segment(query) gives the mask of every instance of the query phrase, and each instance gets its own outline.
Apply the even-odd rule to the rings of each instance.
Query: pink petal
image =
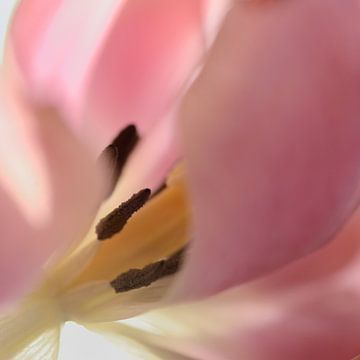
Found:
[[[207,1],[203,0],[164,1],[160,0],[134,0],[130,1],[112,0],[104,0],[99,8],[97,0],[74,1],[70,0],[57,1],[23,0],[13,22],[12,38],[17,60],[31,90],[32,94],[36,94],[38,100],[53,104],[65,111],[71,121],[71,126],[81,132],[88,131],[96,140],[100,148],[109,143],[114,136],[121,128],[130,123],[138,124],[142,132],[150,129],[155,121],[164,116],[188,79],[202,52],[202,22]]]
[[[11,44],[15,51],[15,58],[23,76],[26,81],[27,90],[39,101],[59,106],[63,111],[73,113],[72,126],[76,128],[80,119],[75,116],[82,104],[80,93],[85,85],[86,77],[94,57],[116,14],[116,10],[122,6],[123,1],[106,0],[102,2],[101,10],[94,2],[88,1],[78,2],[59,0],[44,1],[40,0],[26,0],[21,2],[15,14],[11,30]],[[80,18],[82,27],[78,27]]]
[[[171,349],[192,358],[202,360],[235,360],[240,359],[265,360],[292,359],[296,360],[311,359],[326,359],[330,360],[351,359],[360,353],[358,338],[360,327],[360,315],[358,306],[359,294],[348,301],[352,294],[347,292],[319,291],[318,296],[314,291],[307,296],[303,293],[294,293],[298,298],[285,301],[279,296],[272,298],[246,298],[241,291],[237,289],[208,301],[203,301],[197,304],[174,308],[145,316],[145,320],[156,332],[164,335],[157,340],[163,347]],[[153,317],[148,320],[149,315]]]
[[[33,63],[32,58],[39,47],[45,36],[46,30],[53,20],[63,0],[54,0],[50,1],[46,0],[32,0],[30,1],[21,1],[16,10],[12,25],[12,39],[16,49],[17,60],[27,81],[33,81],[32,77]]]
[[[0,191],[1,237],[0,246],[0,304],[18,297],[28,290],[41,276],[42,268],[51,255],[57,257],[75,241],[81,239],[90,223],[99,203],[102,188],[99,176],[96,172],[94,161],[87,148],[78,141],[51,111],[33,109],[17,94],[9,88],[2,88],[0,109],[1,113],[0,120]]]
[[[360,312],[359,308],[360,292],[359,262],[360,258],[360,210],[356,214],[334,241],[316,252],[258,281],[243,285],[209,299],[192,304],[178,306],[145,315],[140,318],[166,338],[155,339],[163,346],[193,358],[214,360],[233,359],[269,360],[286,359],[302,360],[307,359],[351,359],[360,353],[360,345],[358,339],[360,328]],[[349,249],[356,250],[350,256]]]
[[[325,244],[344,223],[358,203],[360,172],[359,72],[360,68],[360,10],[358,1],[316,0],[239,3],[231,13],[209,57],[203,72],[190,91],[182,109],[186,149],[194,207],[196,232],[193,244],[176,292],[185,296],[204,296],[262,275],[306,254]]]

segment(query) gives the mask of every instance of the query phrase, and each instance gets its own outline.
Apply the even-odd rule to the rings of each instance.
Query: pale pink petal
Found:
[[[360,161],[359,81],[360,61],[360,3],[354,0],[342,2],[335,0],[241,2],[232,10],[210,55],[204,70],[190,91],[182,109],[185,145],[194,204],[195,238],[178,285],[177,294],[195,296],[204,296],[251,279],[281,266],[314,250],[327,242],[351,214],[359,199]]]
[[[198,360],[235,360],[240,359],[263,360],[291,359],[298,360],[309,359],[313,360],[322,359],[332,360],[351,359],[360,353],[360,347],[358,336],[360,329],[359,294],[353,295],[351,291],[336,289],[332,291],[324,291],[318,288],[317,292],[313,288],[311,293],[294,293],[292,299],[283,299],[287,295],[282,294],[275,297],[251,298],[244,296],[241,290],[236,289],[206,302],[163,310],[143,316],[144,320],[154,332],[161,335],[153,341],[164,347]]]
[[[360,243],[360,208],[358,208],[346,225],[334,239],[316,251],[278,270],[270,275],[260,279],[253,283],[254,288],[260,289],[263,293],[270,289],[273,291],[288,291],[292,288],[316,285],[322,283],[329,283],[335,278],[347,283],[356,290],[359,285]]]
[[[51,111],[41,110],[34,111],[12,88],[2,88],[0,110],[0,198],[1,225],[0,246],[0,303],[17,297],[30,289],[31,285],[41,276],[42,267],[50,260],[50,256],[57,256],[71,245],[76,240],[80,240],[90,223],[99,203],[102,187],[99,176],[96,171],[95,162],[87,148],[78,141]]]
[[[61,0],[54,0],[50,1],[46,0],[26,0],[20,2],[16,10],[16,14],[13,18],[12,29],[12,38],[16,51],[18,65],[21,66],[22,74],[30,84],[33,80],[32,70],[33,72],[33,60],[34,54],[41,45],[47,30],[56,15],[57,12],[63,1]]]
[[[74,117],[70,118],[72,127],[81,126],[79,117],[75,116],[82,106],[81,92],[87,80],[88,73],[101,44],[109,29],[114,18],[124,2],[120,0],[104,0],[100,8],[95,1],[88,1],[76,2],[64,0],[53,0],[49,1],[35,0],[23,0],[15,13],[11,29],[10,44],[15,54],[15,59],[23,77],[26,81],[26,90],[40,102],[59,106],[63,111],[71,113]]]
[[[115,22],[111,32],[103,45],[103,50],[99,57],[90,82],[87,100],[88,117],[99,126],[99,116],[109,120],[109,135],[113,134],[115,129],[132,122],[137,124],[142,131],[146,131],[161,117],[168,111],[182,88],[184,81],[190,77],[190,71],[195,65],[203,49],[201,45],[202,38],[201,25],[203,0],[185,0],[180,2],[176,0],[165,1],[161,0],[133,0],[127,2]]]
[[[29,269],[35,269],[38,267],[37,258],[34,262],[33,256],[28,255],[29,245],[35,253],[35,248],[26,242],[33,236],[31,228],[17,208],[14,203],[5,192],[3,188],[0,188],[0,210],[1,221],[0,260],[1,258],[0,267],[1,272],[0,279],[1,283],[0,294],[0,305],[19,295],[19,293],[24,291],[24,287],[27,285],[32,274],[28,275]]]
[[[159,336],[152,339],[155,343],[200,360],[235,360],[240,359],[263,360],[292,359],[296,360],[311,359],[325,359],[330,360],[351,359],[360,353],[360,345],[358,336],[360,331],[360,310],[358,305],[360,300],[360,247],[360,209],[334,241],[316,252],[258,281],[252,282],[197,303],[173,307],[165,310],[159,310],[138,318],[133,321],[144,329],[150,328]]]
[[[189,78],[204,49],[202,21],[206,15],[208,0],[152,0],[103,0],[100,7],[97,0],[67,0],[59,1],[23,0],[17,12],[12,27],[12,38],[17,60],[27,81],[27,85],[39,101],[50,103],[61,108],[71,120],[71,126],[84,135],[84,128],[93,136],[100,147],[108,144],[117,131],[129,123],[138,123],[142,133],[148,129],[168,111],[173,101]]]

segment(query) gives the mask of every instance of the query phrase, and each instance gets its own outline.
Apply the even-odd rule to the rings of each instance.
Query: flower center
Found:
[[[151,197],[150,189],[144,189],[139,191],[100,220],[95,228],[97,239],[95,252],[82,272],[76,276],[66,289],[72,289],[78,286],[100,281],[105,281],[117,292],[123,292],[147,286],[157,280],[174,273],[179,269],[184,253],[184,248],[189,238],[190,213],[187,198],[187,193],[181,166],[171,173],[165,185]],[[129,149],[134,147],[135,138],[138,139],[135,127],[131,126],[124,129],[111,145],[104,150],[102,158],[107,149],[112,149],[110,155],[123,154],[116,157],[121,160],[120,166],[114,159],[108,158],[107,164],[112,164],[117,168],[116,173],[120,173],[124,163],[124,154],[129,155]],[[127,145],[126,150],[117,147]],[[114,174],[111,168],[109,173]]]

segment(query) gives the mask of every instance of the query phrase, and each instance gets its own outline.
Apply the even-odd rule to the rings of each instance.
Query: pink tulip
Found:
[[[91,164],[97,152],[110,142],[118,132],[130,123],[136,125],[142,137],[107,205],[110,211],[126,197],[145,187],[156,189],[177,160],[184,157],[192,211],[191,241],[182,268],[165,298],[162,285],[130,291],[121,298],[125,305],[119,310],[114,299],[96,305],[87,302],[86,295],[104,291],[93,282],[103,280],[99,274],[85,273],[71,293],[61,293],[59,303],[65,318],[85,323],[92,330],[108,335],[126,332],[164,356],[185,356],[202,359],[350,359],[360,353],[357,335],[359,328],[358,254],[359,214],[352,216],[358,205],[360,184],[360,131],[357,76],[360,70],[359,1],[311,0],[234,2],[209,53],[204,56],[226,2],[217,8],[212,1],[167,1],[155,0],[103,1],[101,8],[91,1],[23,0],[17,12],[11,29],[7,64],[13,71],[10,100],[1,107],[8,113],[4,124],[15,137],[0,154],[3,165],[0,180],[3,208],[4,238],[16,239],[1,244],[3,283],[11,283],[0,295],[3,300],[18,295],[40,274],[38,269],[55,250],[71,244],[91,218],[101,190],[96,172]],[[182,199],[182,175],[175,174],[168,182],[168,189],[144,207],[128,226],[136,235],[136,221],[146,227],[175,209],[156,206],[177,193]],[[160,309],[141,317],[167,335],[131,329],[122,324],[97,324],[135,316],[154,307]],[[166,230],[178,217],[173,216],[142,236],[160,236],[164,234],[176,242],[177,236]],[[9,165],[8,155],[18,157],[17,164],[28,164],[26,183]],[[39,110],[44,106],[58,110],[67,125]],[[166,301],[202,300],[194,304],[178,305],[163,309]],[[109,264],[119,255],[102,245]],[[139,255],[143,262],[156,247],[155,242]],[[95,254],[89,266],[102,263]],[[40,183],[35,194],[26,188]],[[53,303],[46,303],[49,313],[53,313]],[[200,74],[188,89],[198,69]],[[91,144],[92,152],[82,144]],[[4,131],[4,141],[11,138]]]
[[[127,181],[126,174],[120,191],[130,194],[145,186],[158,187],[180,154],[175,139],[173,105],[191,75],[190,70],[196,67],[204,48],[202,20],[205,15],[205,1],[156,1],[149,6],[149,1],[103,1],[101,8],[88,2],[58,1],[27,0],[20,3],[13,20],[6,56],[6,69],[16,81],[20,79],[21,90],[35,107],[56,107],[69,128],[95,148],[95,153],[107,146],[118,131],[130,123],[136,124],[144,139],[134,155],[135,161],[129,167],[129,176],[138,181]],[[35,117],[32,107],[26,114],[9,116],[13,122],[31,122],[27,118]],[[45,179],[52,174],[44,170],[34,180],[26,179],[34,183],[39,182],[45,189]],[[150,151],[148,161],[140,163],[137,159]],[[23,200],[29,200],[16,188],[15,196]],[[158,142],[165,136],[170,138],[161,148]],[[4,257],[13,263],[12,257],[4,250]],[[35,210],[27,204],[29,214],[34,214]],[[14,187],[13,179],[4,179]],[[50,250],[44,251],[46,260]],[[45,201],[34,198],[32,202]],[[11,107],[22,107],[19,103]],[[58,171],[66,172],[61,166]],[[13,156],[15,150],[7,154]],[[79,165],[79,175],[83,166]],[[29,271],[24,263],[24,271]],[[14,149],[20,147],[14,143]],[[44,153],[51,151],[45,148]],[[75,154],[71,160],[75,162]],[[118,204],[118,197],[114,206]]]

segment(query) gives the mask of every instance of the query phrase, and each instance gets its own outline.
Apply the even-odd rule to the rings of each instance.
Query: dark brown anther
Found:
[[[105,164],[109,168],[110,172],[111,179],[109,189],[107,196],[111,194],[120,176],[128,158],[131,153],[135,147],[139,140],[139,136],[136,129],[135,125],[129,125],[120,132],[118,136],[114,139],[112,143],[104,149],[99,158],[99,163]]]
[[[117,233],[122,230],[122,229],[133,214],[141,208],[147,202],[149,198],[151,193],[150,189],[144,189],[133,195],[130,199],[124,202],[105,217],[101,219],[96,227],[96,231],[98,240],[105,240],[111,237]]]
[[[110,284],[116,292],[116,293],[120,293],[149,286],[154,282],[164,277],[175,274],[179,269],[182,263],[184,255],[185,249],[180,250],[167,259],[163,260],[150,264],[145,267],[141,269],[131,269],[114,279]]]

